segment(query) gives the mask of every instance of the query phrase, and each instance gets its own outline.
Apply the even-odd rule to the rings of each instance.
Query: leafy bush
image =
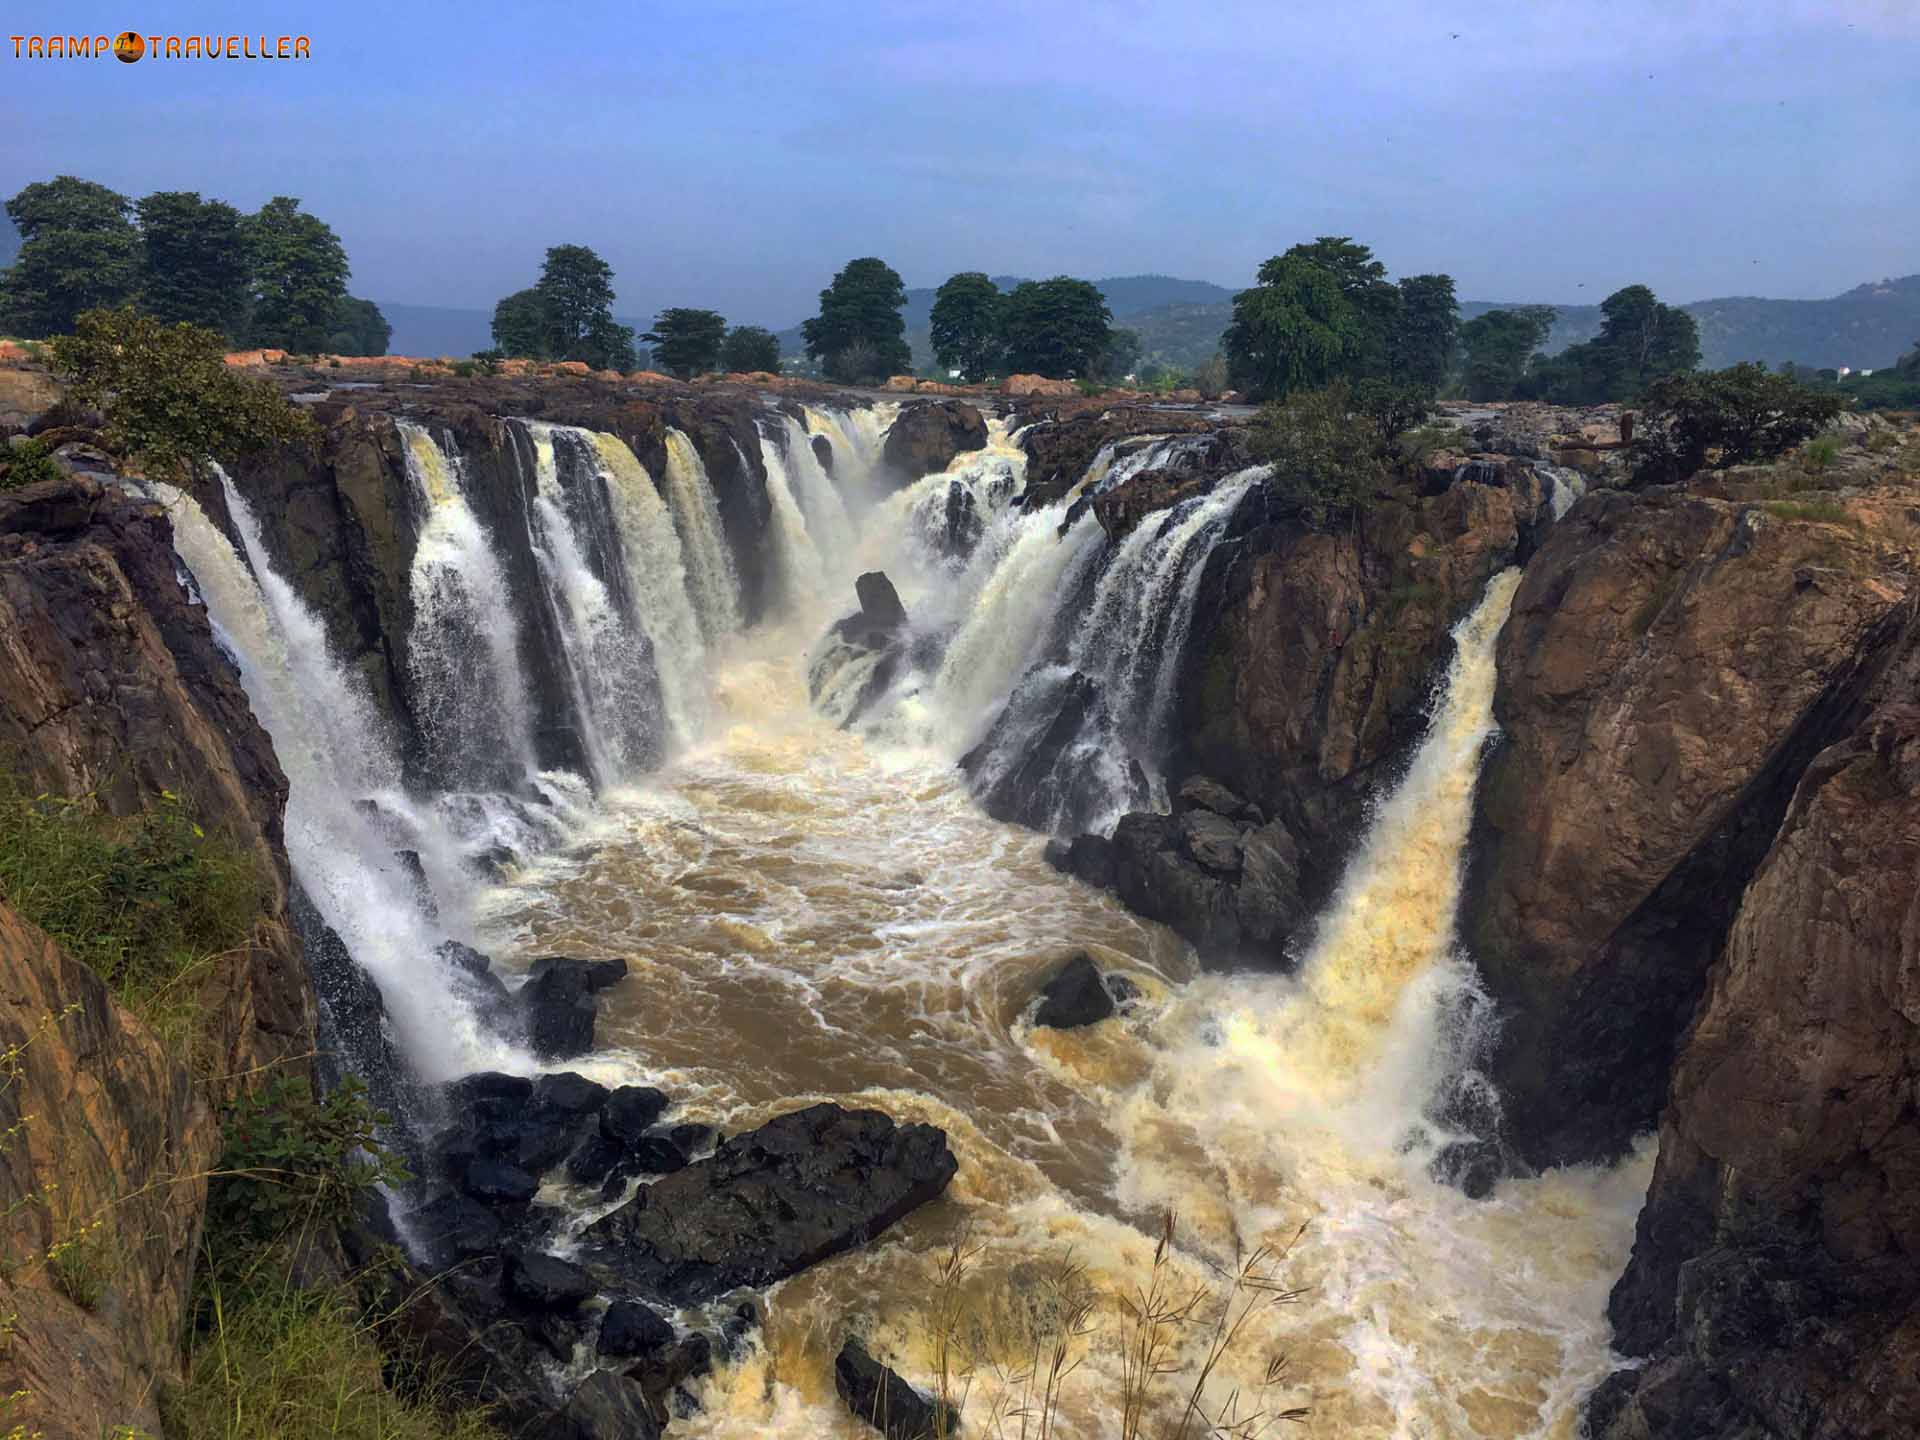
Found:
[[[1296,392],[1261,409],[1253,427],[1250,448],[1254,458],[1269,462],[1275,469],[1267,483],[1269,492],[1283,510],[1296,514],[1310,527],[1323,529],[1352,519],[1369,504],[1378,487],[1390,478],[1385,456],[1388,442],[1377,419],[1357,408],[1353,390],[1343,382],[1313,390]]]
[[[1367,379],[1353,386],[1352,401],[1355,410],[1371,419],[1378,427],[1384,440],[1393,440],[1423,422],[1431,412],[1431,395],[1418,387],[1394,384],[1380,379]]]
[[[1641,427],[1634,446],[1637,457],[1634,479],[1641,484],[1680,481],[1708,467],[1724,468],[1776,458],[1819,434],[1839,415],[1843,402],[1838,394],[1821,391],[1788,377],[1772,374],[1759,364],[1745,363],[1720,371],[1670,375],[1653,382],[1645,392]]]
[[[43,481],[61,478],[64,473],[47,446],[36,440],[29,439],[18,445],[0,446],[0,491],[19,488]]]
[[[307,1080],[283,1075],[238,1102],[225,1126],[225,1147],[209,1196],[209,1227],[229,1248],[248,1241],[271,1244],[306,1226],[327,1230],[352,1220],[365,1191],[376,1184],[395,1185],[408,1179],[404,1165],[380,1146],[378,1132],[391,1118],[370,1105],[363,1082],[350,1076],[324,1099],[316,1098]]]
[[[0,896],[103,978],[121,1000],[156,1028],[171,1049],[191,1051],[197,1010],[194,982],[208,961],[246,942],[265,900],[262,879],[253,859],[219,837],[209,837],[169,791],[141,815],[120,821],[103,813],[89,796],[76,799],[27,794],[11,779],[0,779]]]
[[[300,440],[314,434],[311,419],[287,401],[272,383],[238,375],[224,363],[224,342],[216,332],[185,323],[168,325],[129,308],[91,310],[79,315],[76,334],[52,341],[54,366],[72,381],[74,402],[103,410],[108,445],[154,472],[180,474],[207,457],[230,457]]]

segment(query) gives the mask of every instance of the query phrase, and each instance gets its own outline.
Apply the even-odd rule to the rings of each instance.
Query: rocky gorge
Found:
[[[1446,1140],[1405,1143],[1435,1179],[1502,1200],[1580,1168],[1630,1164],[1658,1136],[1629,1257],[1604,1278],[1613,1357],[1570,1399],[1517,1384],[1522,1422],[1436,1409],[1436,1434],[1902,1436],[1920,1424],[1920,1259],[1910,1194],[1920,1149],[1920,999],[1915,994],[1915,561],[1920,550],[1920,441],[1877,422],[1846,431],[1838,461],[1814,474],[1790,460],[1679,487],[1628,487],[1612,413],[1462,406],[1349,527],[1306,527],[1278,498],[1244,417],[1033,399],[1003,414],[953,399],[634,384],[589,375],[335,383],[323,370],[270,372],[319,422],[318,440],[138,495],[71,441],[68,479],[0,494],[0,738],[33,791],[92,796],[131,815],[166,790],[259,858],[265,887],[255,940],[205,982],[217,1003],[215,1074],[241,1077],[273,1066],[366,1076],[396,1116],[417,1185],[343,1237],[338,1265],[398,1240],[411,1256],[377,1283],[413,1296],[412,1335],[518,1433],[644,1434],[709,1423],[757,1344],[779,1355],[773,1287],[886,1234],[878,1248],[937,1251],[944,1211],[1019,1209],[1020,1187],[1047,1184],[1084,1212],[1109,1182],[1056,1153],[1123,1135],[1136,1171],[1154,1169],[1131,1113],[1100,1121],[1073,1107],[1157,1073],[1152,1094],[1178,1093],[1158,1058],[1100,1070],[1103,1040],[1035,1039],[1032,997],[1059,965],[1029,949],[990,981],[994,1054],[1045,1058],[1027,1096],[942,1058],[812,1086],[777,1072],[752,1105],[714,1099],[723,1072],[749,1088],[759,1049],[805,1049],[799,1029],[705,1065],[655,1032],[751,1033],[759,970],[799,967],[821,934],[876,934],[873,954],[928,918],[867,919],[922,891],[950,909],[934,831],[959,826],[959,805],[1033,830],[1031,869],[990,850],[1001,886],[1065,898],[1078,925],[1103,927],[1069,1006],[1095,1022],[1065,1037],[1166,1023],[1183,988],[1217,1008],[1240,994],[1126,948],[1162,924],[1238,986],[1325,975],[1357,867],[1372,852],[1429,858],[1440,949],[1478,977],[1434,1002],[1445,1061],[1411,1105],[1412,1124]],[[847,739],[819,743],[936,754],[954,794],[926,789],[916,819],[926,850],[858,884],[787,859],[783,830],[748,868],[788,891],[860,889],[844,916],[818,931],[730,907],[749,881],[681,858],[679,898],[619,876],[627,909],[589,890],[586,877],[629,842],[601,818],[678,754],[699,754],[716,706],[750,730],[765,666],[807,659],[803,697]],[[15,1116],[58,1109],[50,1097],[100,1098],[0,1159],[14,1197],[65,1187],[15,1247],[44,1247],[114,1195],[206,1170],[232,1084],[195,1082],[85,972],[7,911],[10,1044],[77,1002],[81,1026],[27,1049]],[[97,1433],[102,1423],[154,1430],[153,1396],[173,1368],[205,1182],[166,1187],[111,1298],[91,1312],[33,1281],[9,1282],[19,1317],[5,1365],[32,1392],[71,1398],[31,1417],[49,1435]],[[803,772],[772,747],[695,772],[651,849],[758,836],[721,805],[795,832],[830,823],[743,776]],[[1425,764],[1446,761],[1461,832],[1395,849],[1382,827]],[[861,991],[872,1048],[903,1047],[962,1003]],[[1427,757],[1476,676],[1461,669],[1476,616],[1485,620],[1490,725],[1471,714],[1449,756]],[[658,958],[695,919],[727,919],[702,989]],[[983,1113],[1052,1107],[1061,1135],[1031,1148]],[[913,1350],[879,1319],[858,1339],[921,1382]],[[843,1052],[834,967],[803,986]],[[591,895],[594,919],[548,933],[554,895]],[[1364,939],[1352,971],[1389,970],[1391,940]],[[1339,1379],[1316,1382],[1313,1402],[1340,1426]],[[1153,1209],[1144,1183],[1101,1228]],[[710,681],[744,647],[753,663],[724,687]],[[846,1357],[843,1385],[890,1385]],[[821,752],[851,772],[868,763],[846,748]]]

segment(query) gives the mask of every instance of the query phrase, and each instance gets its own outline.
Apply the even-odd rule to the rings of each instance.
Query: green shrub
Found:
[[[1763,505],[1769,513],[1785,519],[1831,524],[1854,525],[1854,519],[1844,506],[1834,501],[1770,501]]]
[[[304,1078],[281,1076],[238,1102],[225,1126],[225,1146],[209,1195],[209,1229],[227,1247],[275,1242],[308,1225],[325,1231],[351,1221],[365,1192],[376,1184],[400,1184],[408,1178],[404,1165],[381,1147],[377,1133],[391,1118],[370,1105],[363,1082],[351,1076],[322,1100]]]
[[[88,310],[78,317],[76,333],[52,341],[54,367],[71,380],[73,402],[102,409],[106,422],[104,437],[108,446],[154,473],[179,475],[208,457],[228,458],[312,436],[314,423],[269,382],[237,374],[224,363],[225,343],[218,333],[186,323],[169,325],[130,308]]]
[[[62,478],[64,472],[55,460],[50,449],[39,441],[30,439],[18,445],[0,446],[0,491],[19,488],[42,481]]]
[[[1803,468],[1813,475],[1824,475],[1838,459],[1840,448],[1838,439],[1831,436],[1825,436],[1809,441],[1802,450],[1800,458]]]
[[[252,858],[222,838],[207,835],[173,793],[164,791],[144,813],[124,820],[108,816],[90,799],[27,794],[12,778],[0,777],[0,896],[103,978],[120,999],[157,1029],[170,1048],[189,1050],[196,1038],[197,980],[205,965],[248,941],[265,899],[262,877]]]
[[[1640,431],[1634,445],[1636,483],[1668,483],[1683,480],[1707,467],[1723,468],[1775,459],[1814,437],[1830,425],[1843,407],[1843,397],[1767,371],[1764,366],[1749,362],[1719,371],[1669,375],[1652,383],[1645,392]]]
[[[1267,488],[1282,510],[1296,515],[1311,527],[1324,529],[1353,519],[1370,504],[1378,488],[1392,477],[1383,457],[1387,446],[1378,420],[1356,408],[1352,390],[1343,381],[1317,390],[1298,391],[1262,407],[1253,425],[1250,446],[1253,457],[1274,466]]]

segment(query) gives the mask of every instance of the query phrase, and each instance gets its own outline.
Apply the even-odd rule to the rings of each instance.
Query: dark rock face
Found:
[[[958,1421],[948,1418],[943,1426],[937,1403],[920,1393],[889,1368],[874,1360],[857,1340],[849,1338],[837,1356],[834,1367],[836,1391],[850,1412],[892,1440],[934,1440],[943,1433],[954,1433]]]
[[[1611,1297],[1617,1347],[1652,1360],[1606,1387],[1589,1410],[1595,1434],[1609,1440],[1705,1435],[1890,1437],[1914,1434],[1920,1419],[1920,990],[1920,712],[1920,652],[1909,651],[1883,688],[1907,697],[1877,707],[1850,737],[1822,752],[1805,771],[1781,827],[1746,892],[1678,1061],[1661,1127],[1659,1159],[1628,1268]]]
[[[526,983],[515,996],[523,1015],[528,1041],[536,1054],[546,1059],[571,1059],[593,1049],[596,1018],[595,994],[624,977],[627,968],[623,960],[589,961],[547,957],[533,961]]]
[[[1122,976],[1104,975],[1088,955],[1080,953],[1071,957],[1040,990],[1041,1002],[1033,1018],[1036,1025],[1065,1029],[1094,1024],[1115,1014],[1120,1000],[1130,1000],[1138,993],[1136,987]]]
[[[757,1130],[725,1141],[711,1156],[642,1189],[627,1205],[589,1226],[583,1237],[595,1260],[641,1292],[683,1305],[709,1299],[741,1286],[760,1287],[866,1241],[944,1190],[957,1166],[941,1132],[925,1125],[899,1126],[883,1114],[823,1104],[778,1118]]]
[[[1614,1157],[1657,1119],[1677,1049],[1746,886],[1774,838],[1799,776],[1818,751],[1836,739],[1878,672],[1911,602],[1914,574],[1887,554],[1890,516],[1911,498],[1867,493],[1845,503],[1855,525],[1813,524],[1748,503],[1675,488],[1638,495],[1596,491],[1554,528],[1528,568],[1500,643],[1496,716],[1505,735],[1482,776],[1462,930],[1507,1020],[1495,1066],[1516,1148],[1536,1166]]]
[[[623,1300],[612,1303],[603,1316],[598,1341],[598,1353],[611,1358],[633,1359],[654,1354],[671,1345],[675,1338],[674,1326],[653,1310],[637,1302]]]
[[[1078,831],[1097,820],[1108,801],[1099,766],[1121,763],[1110,758],[1118,743],[1097,681],[1081,672],[1060,667],[1037,667],[1025,676],[980,743],[961,758],[960,765],[982,807],[995,818],[1057,833]],[[1147,799],[1144,778],[1134,769],[1132,792],[1141,804]]]
[[[1109,842],[1090,835],[1076,838],[1068,855],[1068,869],[1088,883],[1110,888],[1134,911],[1165,923],[1194,944],[1209,961],[1248,960],[1272,965],[1279,958],[1280,944],[1310,913],[1302,894],[1299,846],[1282,822],[1260,823],[1259,810],[1214,781],[1194,777],[1181,786],[1174,816],[1137,812],[1123,816]]]
[[[523,1306],[541,1311],[566,1311],[577,1309],[596,1289],[592,1276],[581,1268],[552,1256],[536,1253],[519,1253],[507,1255],[504,1271],[505,1292]]]
[[[881,457],[897,487],[903,487],[927,475],[945,470],[957,455],[986,447],[987,429],[984,417],[978,409],[960,401],[909,402],[888,429]]]
[[[809,670],[809,699],[817,704],[844,666],[878,656],[865,682],[840,716],[842,726],[852,725],[884,695],[904,666],[911,663],[912,638],[907,614],[891,581],[881,571],[863,573],[855,582],[861,609],[837,621],[828,631]]]
[[[1063,497],[1085,475],[1102,446],[1131,436],[1208,431],[1214,423],[1199,415],[1121,407],[1035,425],[1021,438],[1027,457],[1025,504],[1030,507],[1046,506]]]

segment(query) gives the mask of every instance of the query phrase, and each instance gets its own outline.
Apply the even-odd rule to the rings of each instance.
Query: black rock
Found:
[[[891,634],[907,625],[907,614],[894,586],[882,571],[862,573],[856,580],[855,584],[862,615],[869,626],[885,634]]]
[[[507,1229],[493,1210],[466,1194],[450,1192],[413,1211],[409,1218],[409,1227],[441,1264],[497,1251]]]
[[[401,849],[394,852],[395,858],[408,878],[423,914],[430,920],[438,920],[437,904],[419,852],[413,849]]]
[[[517,1252],[506,1255],[503,1276],[503,1292],[524,1307],[539,1311],[566,1311],[575,1309],[596,1292],[596,1285],[587,1271],[560,1258],[536,1252]]]
[[[622,1142],[598,1134],[590,1137],[568,1161],[567,1176],[575,1184],[590,1186],[601,1186],[620,1166],[626,1155],[626,1147]]]
[[[833,473],[833,453],[831,443],[825,435],[813,435],[810,439],[810,447],[823,470],[831,477]]]
[[[461,1118],[496,1119],[515,1117],[522,1111],[533,1095],[534,1083],[530,1078],[495,1072],[479,1072],[451,1082],[445,1092],[450,1110]]]
[[[575,1115],[598,1111],[610,1094],[609,1088],[574,1072],[558,1072],[539,1077],[534,1083],[532,1100],[535,1107]]]
[[[497,1160],[478,1158],[467,1165],[461,1179],[462,1188],[477,1200],[489,1205],[522,1205],[531,1202],[538,1189],[538,1182],[535,1176],[516,1166]]]
[[[1071,957],[1041,989],[1042,1002],[1035,1016],[1035,1024],[1061,1029],[1090,1025],[1114,1015],[1116,1006],[1113,998],[1103,981],[1102,973],[1087,954],[1079,953]]]
[[[703,1146],[716,1137],[716,1132],[712,1126],[695,1122],[687,1122],[670,1127],[666,1132],[668,1137],[689,1159]]]
[[[534,1175],[544,1174],[573,1152],[591,1118],[557,1111],[531,1111],[517,1120],[494,1125],[476,1134],[476,1140],[484,1154],[507,1161]]]
[[[1071,844],[1065,840],[1054,838],[1047,841],[1043,851],[1043,857],[1046,863],[1053,868],[1064,873],[1072,873],[1071,860]]]
[[[623,1168],[642,1174],[668,1174],[687,1168],[688,1156],[666,1135],[651,1134],[643,1136],[630,1147]]]
[[[1182,847],[1202,868],[1222,876],[1237,877],[1242,868],[1243,844],[1240,828],[1232,821],[1207,810],[1191,810],[1180,816],[1178,822]]]
[[[1193,776],[1183,782],[1177,791],[1174,808],[1178,812],[1201,810],[1232,820],[1258,824],[1262,817],[1257,806],[1243,800],[1221,784],[1203,776]]]
[[[959,1428],[951,1418],[943,1427],[937,1403],[919,1392],[889,1368],[874,1360],[857,1340],[848,1339],[835,1361],[835,1389],[850,1412],[892,1440],[930,1440]]]
[[[1099,889],[1111,889],[1114,884],[1114,855],[1112,843],[1107,837],[1094,833],[1086,833],[1074,837],[1068,848],[1067,870],[1084,882]]]
[[[640,1086],[624,1086],[616,1089],[608,1096],[600,1112],[600,1134],[628,1146],[637,1143],[663,1114],[668,1104],[668,1097],[657,1088]]]
[[[436,946],[434,954],[466,974],[477,977],[487,977],[491,975],[491,962],[486,955],[456,940],[448,939]]]
[[[557,1417],[557,1425],[540,1431],[554,1440],[659,1440],[661,1422],[642,1385],[609,1371],[596,1371],[579,1384]]]
[[[536,1054],[547,1059],[570,1059],[593,1049],[596,1015],[594,995],[626,975],[624,960],[592,961],[547,957],[533,961],[527,982],[515,996],[524,1017],[528,1042]]]
[[[1123,1013],[1129,1011],[1142,994],[1140,987],[1127,977],[1113,972],[1108,972],[1102,977],[1105,987],[1117,1006]]]
[[[867,1241],[945,1189],[958,1166],[942,1132],[927,1125],[899,1125],[880,1112],[820,1104],[779,1118],[721,1144],[712,1155],[641,1189],[628,1203],[587,1227],[583,1239],[596,1258],[641,1293],[680,1305],[707,1300],[739,1288],[760,1288]]]
[[[628,1377],[638,1383],[653,1405],[655,1415],[665,1420],[667,1414],[667,1398],[674,1389],[688,1380],[707,1374],[712,1368],[712,1342],[708,1336],[696,1333],[685,1337],[661,1350],[644,1357],[624,1371]]]
[[[603,1318],[598,1341],[598,1353],[604,1356],[627,1359],[651,1355],[672,1344],[675,1338],[675,1330],[672,1324],[646,1305],[631,1300],[619,1300],[610,1304]]]

